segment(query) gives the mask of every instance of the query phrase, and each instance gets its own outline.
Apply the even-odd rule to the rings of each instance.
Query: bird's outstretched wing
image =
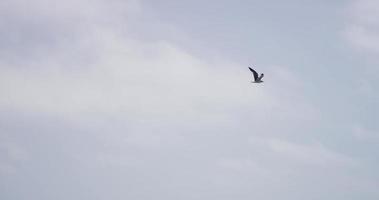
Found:
[[[258,73],[256,71],[249,67],[249,69],[253,74],[255,82],[258,78]]]

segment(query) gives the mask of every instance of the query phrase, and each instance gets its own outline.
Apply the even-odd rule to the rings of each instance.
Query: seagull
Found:
[[[254,81],[251,82],[254,83],[259,83],[263,82],[262,79],[264,76],[263,72],[259,77],[258,74],[254,69],[253,69],[249,67],[249,70],[253,73]]]

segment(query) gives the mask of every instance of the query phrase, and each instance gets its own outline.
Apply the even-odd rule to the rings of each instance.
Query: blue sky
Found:
[[[378,89],[379,19],[379,3],[373,0],[329,1],[199,1],[104,0],[86,1],[3,0],[0,4],[0,150],[0,197],[7,200],[22,199],[136,199],[185,199],[260,199],[264,200],[285,199],[378,199],[379,175],[377,171],[379,160],[377,155],[379,138],[378,113],[378,95],[374,92]],[[248,65],[265,74],[264,84],[252,84]]]

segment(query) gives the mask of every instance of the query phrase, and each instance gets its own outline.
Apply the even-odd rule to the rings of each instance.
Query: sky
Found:
[[[1,0],[0,5],[0,200],[86,200],[152,200],[197,200],[201,199],[236,200],[301,200],[375,200],[379,198],[379,155],[379,126],[377,122],[379,115],[379,82],[379,2],[374,0],[344,0],[328,1],[292,0],[284,1],[262,0],[220,1],[128,0],[32,0]],[[249,66],[265,74],[263,84],[253,84]]]

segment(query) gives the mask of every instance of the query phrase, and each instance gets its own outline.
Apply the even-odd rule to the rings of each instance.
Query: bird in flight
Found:
[[[263,82],[262,79],[264,76],[263,72],[259,77],[258,74],[254,69],[253,69],[249,67],[249,70],[253,73],[254,81],[251,82],[254,83],[259,83]]]

